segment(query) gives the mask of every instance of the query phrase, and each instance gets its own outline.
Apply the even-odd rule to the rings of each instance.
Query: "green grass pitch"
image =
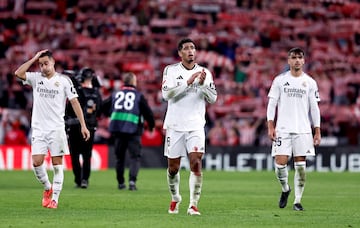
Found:
[[[92,171],[89,189],[74,189],[72,171],[65,171],[65,181],[58,208],[54,210],[41,208],[42,188],[31,171],[0,171],[0,227],[143,227],[147,228],[158,227],[263,227],[360,227],[360,178],[359,173],[329,173],[311,172],[307,173],[307,181],[302,203],[306,211],[299,212],[292,210],[294,191],[290,195],[287,208],[282,209],[277,207],[280,189],[273,172],[236,172],[204,171],[204,180],[202,194],[199,205],[202,216],[194,217],[186,215],[189,198],[188,181],[189,172],[181,169],[181,180],[180,189],[183,199],[178,215],[169,215],[167,211],[170,200],[166,182],[166,169],[141,169],[139,174],[138,191],[118,190],[115,178],[115,171],[111,169],[106,171]],[[289,175],[290,184],[293,189],[293,170]],[[48,174],[52,178],[52,171]]]

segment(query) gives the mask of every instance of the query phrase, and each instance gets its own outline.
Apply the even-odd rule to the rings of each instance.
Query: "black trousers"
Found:
[[[71,156],[72,168],[73,166],[74,182],[78,185],[80,185],[82,180],[88,180],[90,176],[91,168],[91,162],[92,152],[94,137],[95,130],[89,129],[90,133],[90,139],[87,141],[84,140],[81,131],[81,125],[72,125],[68,128],[69,146]],[[83,160],[82,165],[80,162],[80,154]]]
[[[114,147],[116,158],[116,177],[119,184],[124,184],[125,181],[124,174],[126,162],[126,156],[127,150],[129,153],[129,181],[133,181],[136,182],[138,174],[140,168],[141,150],[141,136],[136,134],[117,133],[113,135],[114,143]]]

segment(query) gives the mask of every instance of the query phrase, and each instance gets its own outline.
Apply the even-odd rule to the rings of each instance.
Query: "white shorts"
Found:
[[[315,151],[313,141],[313,137],[311,133],[307,134],[284,133],[281,133],[277,132],[277,136],[276,141],[273,142],[272,147],[272,155],[273,157],[277,155],[288,155],[290,158],[293,154],[294,157],[303,156],[315,156]]]
[[[174,158],[185,157],[189,153],[193,152],[197,152],[204,153],[205,151],[205,131],[203,130],[190,131],[188,132],[177,131],[170,129],[166,129],[166,136],[164,146],[164,155],[169,158]]]
[[[58,156],[62,156],[70,153],[69,152],[67,137],[65,130],[66,129],[58,129],[60,130],[46,131],[48,132],[38,131],[34,131],[32,132],[31,143],[31,151],[32,155],[37,155],[41,154],[46,155],[50,150],[50,153],[51,157]]]

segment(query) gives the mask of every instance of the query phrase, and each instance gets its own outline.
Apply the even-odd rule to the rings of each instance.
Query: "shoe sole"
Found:
[[[187,212],[188,215],[193,216],[199,216],[202,214],[198,212],[199,213]]]
[[[53,201],[51,201],[51,203],[45,208],[52,209],[57,209],[58,206],[57,203],[52,204]]]
[[[293,210],[298,211],[304,211],[304,208],[300,208],[295,206],[293,206]]]
[[[122,190],[126,189],[126,185],[120,185],[122,186],[118,186],[119,191],[120,190]]]
[[[189,208],[187,212],[188,215],[192,216],[195,215],[193,216],[198,216],[202,214],[198,211],[197,210],[193,210],[192,208]]]
[[[46,204],[42,204],[42,207],[47,208],[50,204],[50,202]]]
[[[180,212],[178,211],[172,211],[168,210],[168,214],[178,214]]]
[[[138,190],[136,186],[130,186],[129,189],[131,191],[137,191]]]

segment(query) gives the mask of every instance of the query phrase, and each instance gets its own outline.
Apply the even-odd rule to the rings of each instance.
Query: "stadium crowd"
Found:
[[[0,0],[0,103],[2,120],[0,130],[0,144],[21,144],[29,134],[29,123],[32,100],[30,89],[24,90],[12,74],[16,67],[31,57],[36,51],[47,48],[53,50],[59,72],[67,70],[77,71],[85,66],[94,68],[102,83],[102,95],[104,99],[110,95],[112,90],[120,88],[123,72],[132,71],[138,75],[138,86],[147,98],[156,118],[156,131],[152,133],[146,131],[143,137],[144,145],[161,145],[162,133],[161,127],[167,105],[161,98],[161,73],[165,65],[179,61],[174,45],[180,37],[189,36],[197,43],[197,62],[204,64],[214,73],[218,94],[218,101],[208,108],[207,140],[210,145],[220,146],[253,145],[270,145],[266,132],[266,110],[267,94],[273,78],[286,69],[286,51],[295,46],[305,49],[307,62],[305,70],[318,81],[321,99],[322,133],[324,137],[335,138],[338,144],[359,145],[360,134],[360,1],[340,0],[305,0],[301,1],[269,0],[126,0],[121,1],[109,0],[76,0],[72,1],[22,0]],[[106,143],[110,135],[107,130],[108,118],[100,118],[95,143]]]

